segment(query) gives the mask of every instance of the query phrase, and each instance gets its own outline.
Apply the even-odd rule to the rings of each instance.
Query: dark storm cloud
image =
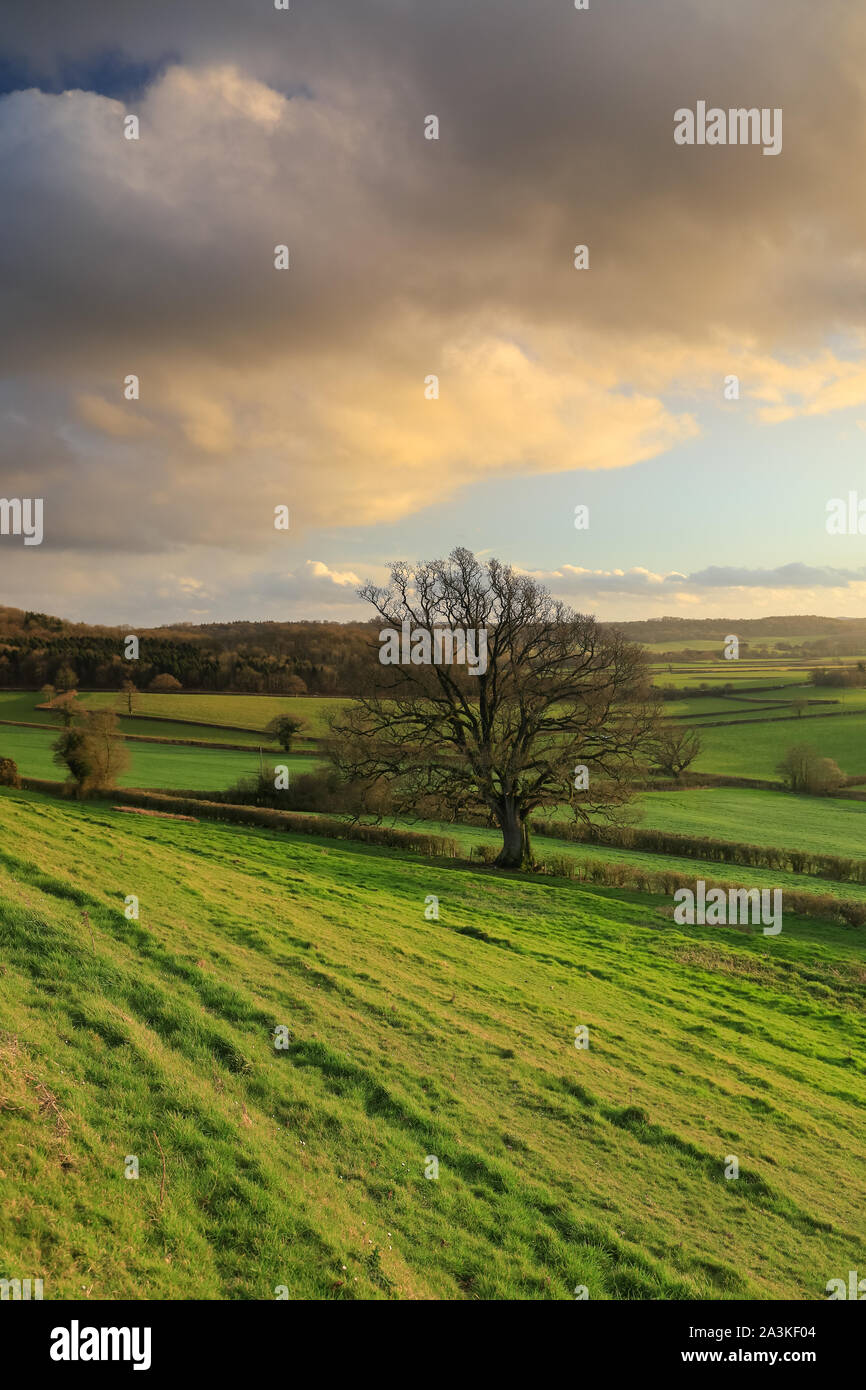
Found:
[[[80,549],[160,556],[197,545],[248,554],[273,544],[273,506],[290,503],[296,528],[357,526],[407,516],[468,482],[511,474],[625,466],[655,456],[698,430],[692,416],[674,413],[663,397],[673,388],[698,395],[748,354],[751,386],[782,417],[805,384],[790,368],[791,355],[819,353],[827,333],[860,332],[864,295],[864,16],[840,1],[599,0],[584,14],[563,0],[297,1],[284,13],[265,0],[59,4],[11,2],[3,7],[7,95],[0,100],[0,166],[5,214],[0,236],[0,361],[18,393],[5,414],[0,494],[34,491],[51,503],[54,544]],[[759,149],[675,147],[673,111],[697,101],[784,109],[784,153],[768,160]],[[277,242],[291,246],[292,270],[281,280],[271,264]],[[432,415],[420,386],[430,371],[445,385]],[[124,141],[121,122],[128,109],[141,117],[141,140]],[[591,246],[590,272],[572,269],[574,244]],[[140,375],[141,401],[122,400],[126,374]],[[423,140],[424,116],[440,117],[440,140]],[[823,360],[820,381],[832,390],[833,367]]]

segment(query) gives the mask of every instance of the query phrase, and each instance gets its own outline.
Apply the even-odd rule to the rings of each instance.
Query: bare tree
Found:
[[[445,561],[392,565],[390,583],[384,588],[368,583],[359,591],[390,629],[410,635],[414,654],[409,664],[382,666],[380,690],[331,717],[330,757],[345,778],[374,790],[387,781],[393,811],[423,815],[487,811],[503,833],[503,845],[496,864],[513,869],[532,864],[528,818],[536,808],[570,802],[576,817],[611,816],[628,797],[634,771],[645,768],[644,754],[657,720],[641,649],[556,600],[533,577],[516,573],[493,558],[482,566],[469,551],[460,547]],[[425,651],[437,651],[436,633],[486,633],[486,663],[473,675],[467,665],[424,660]]]
[[[131,716],[134,712],[135,706],[137,702],[138,690],[134,683],[130,679],[125,679],[122,685],[122,697],[126,704],[127,708],[127,713]]]
[[[793,792],[814,795],[827,795],[839,789],[845,782],[845,775],[833,759],[822,757],[814,747],[800,744],[790,747],[776,766],[785,783]]]
[[[702,745],[699,735],[695,729],[683,725],[667,724],[661,726],[652,743],[652,762],[671,777],[678,778],[683,770],[691,764],[701,751]]]

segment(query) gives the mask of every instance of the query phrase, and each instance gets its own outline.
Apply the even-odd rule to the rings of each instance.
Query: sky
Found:
[[[828,503],[866,492],[866,9],[832,0],[592,0],[585,11],[562,0],[296,0],[281,11],[269,0],[93,0],[75,5],[4,0],[0,92],[0,498],[43,499],[43,543],[0,533],[0,603],[101,623],[370,617],[355,589],[397,560],[431,560],[462,544],[538,576],[558,597],[605,620],[662,616],[866,615],[864,536],[827,533]],[[698,104],[781,112],[782,151],[768,158],[761,145],[677,144],[675,112]],[[275,268],[275,247],[287,246],[289,269]],[[575,269],[575,246],[588,247],[588,268]],[[288,508],[289,529],[275,528],[275,508]]]

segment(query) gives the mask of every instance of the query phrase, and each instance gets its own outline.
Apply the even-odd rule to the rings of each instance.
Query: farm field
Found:
[[[182,740],[198,740],[211,743],[242,744],[254,749],[272,747],[272,740],[262,732],[238,729],[227,729],[214,725],[195,724],[187,721],[177,721],[119,716],[118,728],[124,735],[143,736]]]
[[[691,770],[768,779],[777,778],[776,765],[787,749],[796,743],[813,745],[822,756],[834,759],[847,776],[866,775],[866,718],[829,716],[795,721],[753,723],[739,727],[735,724],[701,729],[702,750],[692,765]]]
[[[685,668],[668,671],[667,667],[654,667],[652,672],[654,684],[686,689],[697,689],[703,686],[715,690],[729,683],[744,691],[754,688],[803,685],[808,676],[807,668],[760,671],[749,669],[743,670],[740,662],[722,663],[710,670]]]
[[[214,725],[231,724],[253,730],[263,730],[272,718],[280,714],[288,714],[305,720],[311,737],[322,737],[327,733],[326,712],[332,707],[350,703],[344,698],[288,697],[228,694],[164,694],[144,692],[137,698],[137,714],[165,717],[185,723],[189,722]],[[115,692],[83,692],[82,703],[86,706],[114,704],[118,698]]]
[[[196,748],[131,742],[126,745],[131,756],[129,770],[118,779],[119,786],[171,789],[223,790],[242,776],[254,775],[259,769],[259,752]],[[62,781],[66,773],[53,760],[52,745],[57,735],[55,730],[41,730],[10,726],[0,726],[0,755],[14,759],[22,775]],[[291,773],[297,775],[313,769],[319,761],[313,756],[306,758],[293,756],[288,761]],[[281,761],[279,755],[265,753],[265,766]]]
[[[172,739],[195,739],[207,742],[224,742],[230,744],[246,744],[253,748],[268,744],[269,740],[263,739],[262,730],[226,729],[219,724],[196,724],[192,721],[118,714],[118,729],[124,734]],[[56,712],[43,710],[36,707],[42,699],[38,692],[0,692],[0,721],[18,721],[25,724],[37,723],[52,727],[61,727],[61,720]],[[80,700],[83,705],[104,705],[117,709],[124,707],[118,696],[95,699],[93,692],[84,692]],[[309,744],[309,739],[297,739],[298,747]]]
[[[654,653],[658,652],[691,650],[705,652],[709,655],[718,653],[723,650],[724,638],[729,630],[736,634],[736,623],[733,623],[726,633],[712,638],[707,637],[674,639],[653,643],[649,642],[640,644],[648,651]],[[751,645],[769,648],[785,642],[792,648],[799,648],[815,638],[807,636],[763,635],[751,640]],[[821,635],[816,632],[815,637]]]
[[[57,716],[51,712],[34,708],[41,700],[40,693],[32,691],[0,691],[0,719],[30,723],[43,723],[49,726],[58,723]]]
[[[778,704],[772,703],[747,705],[740,702],[731,701],[725,709],[713,711],[696,709],[689,712],[688,718],[677,722],[692,723],[698,728],[721,721],[734,723],[743,722],[786,720],[793,720],[796,716],[791,704]],[[819,706],[805,712],[814,715],[831,713],[830,707]]]
[[[701,788],[680,792],[646,793],[636,800],[642,814],[637,826],[768,846],[790,847],[835,855],[866,859],[866,803],[850,800],[796,796],[769,791],[733,788]]]
[[[479,871],[376,848],[241,828],[121,817],[99,803],[69,804],[3,790],[0,799],[0,927],[4,948],[0,1085],[8,1144],[21,1156],[0,1175],[0,1245],[16,1267],[41,1274],[49,1298],[271,1298],[282,1283],[294,1298],[564,1298],[584,1283],[593,1299],[823,1298],[827,1279],[856,1266],[866,1237],[863,1036],[860,934],[792,917],[778,939],[673,926],[650,896]],[[131,891],[141,899],[141,922],[126,921],[122,902]],[[440,921],[424,920],[427,894],[440,896]],[[576,1024],[590,1026],[590,1050],[574,1049]],[[739,1154],[740,1180],[724,1181],[728,1153]],[[140,1180],[124,1180],[124,1159],[139,1156]],[[154,1131],[166,1155],[166,1195],[160,1203],[161,1166]],[[272,1033],[286,1024],[289,1048],[275,1051]],[[439,1160],[438,1181],[424,1179],[429,1155]]]

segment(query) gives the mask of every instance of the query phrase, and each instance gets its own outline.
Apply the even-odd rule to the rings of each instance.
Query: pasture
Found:
[[[241,777],[256,775],[260,765],[258,750],[241,751],[127,742],[131,766],[118,779],[119,786],[169,790],[190,789],[207,791],[224,790]],[[0,725],[0,757],[13,758],[22,775],[64,781],[66,771],[54,762],[52,748],[58,729],[43,730]],[[299,775],[314,768],[318,762],[314,756],[307,758],[293,756],[286,761],[291,774]],[[283,754],[264,753],[265,768],[283,760]]]
[[[773,780],[777,777],[776,766],[787,749],[796,743],[813,745],[821,755],[835,760],[847,776],[866,775],[866,717],[855,716],[833,716],[746,724],[739,728],[736,723],[719,727],[700,728],[702,750],[692,765],[692,770]]]
[[[261,732],[276,715],[284,714],[303,719],[307,723],[307,735],[317,738],[327,735],[326,713],[333,707],[346,706],[348,700],[313,697],[289,697],[210,693],[172,694],[143,692],[136,698],[135,711],[142,716],[158,716],[180,722],[208,725],[234,725]],[[83,692],[81,698],[84,706],[117,705],[117,694],[113,692]]]
[[[649,828],[768,846],[794,847],[834,855],[866,858],[866,802],[788,795],[757,789],[721,788],[699,788],[680,792],[646,793],[638,798],[636,804],[641,814],[637,824]]]
[[[295,1298],[572,1299],[581,1284],[593,1299],[823,1299],[826,1281],[858,1266],[866,1236],[862,1194],[866,1165],[862,935],[847,929],[790,917],[780,938],[672,925],[659,898],[476,870],[393,851],[237,827],[122,817],[104,803],[73,804],[0,790],[1,1104],[8,1153],[0,1173],[0,1245],[10,1266],[44,1277],[46,1298],[272,1299],[281,1285]],[[122,909],[128,893],[140,898],[140,920],[128,921]],[[439,896],[440,920],[423,915],[429,893]],[[574,1048],[576,1026],[589,1026],[589,1049]],[[739,1179],[724,1178],[729,1154],[738,1155]],[[130,1155],[140,1164],[137,1181],[125,1178]],[[279,1026],[287,1028],[285,1050],[273,1046]]]

